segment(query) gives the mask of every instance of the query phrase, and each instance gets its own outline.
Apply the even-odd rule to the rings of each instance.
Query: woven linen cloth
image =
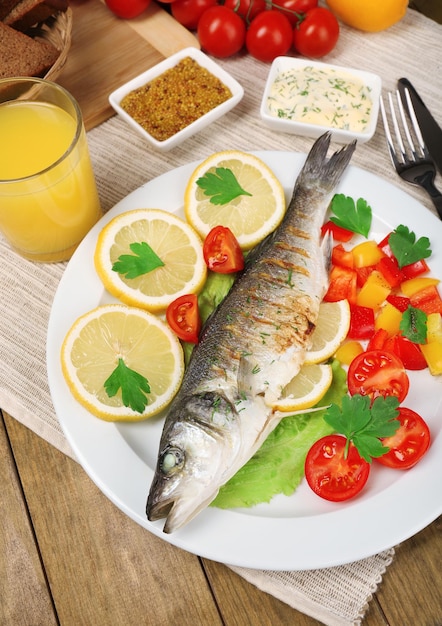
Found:
[[[260,102],[269,67],[243,55],[220,62],[244,87],[245,95],[240,104],[226,116],[169,153],[157,153],[120,119],[114,117],[88,133],[88,139],[102,205],[105,211],[142,184],[171,169],[224,149],[257,150],[286,150],[307,153],[313,143],[310,139],[273,132],[263,126],[259,116]],[[35,264],[18,257],[0,238],[0,279],[1,289],[0,312],[0,407],[67,455],[75,457],[54,412],[47,380],[45,349],[48,320],[54,295],[66,264]],[[395,88],[397,79],[405,75],[412,81],[435,116],[439,115],[442,96],[442,26],[413,11],[409,11],[400,23],[381,33],[366,34],[341,26],[341,35],[334,51],[326,58],[327,62],[374,72],[382,76],[384,93]],[[356,625],[361,623],[368,603],[394,555],[393,549],[357,562],[333,568],[301,572],[272,572],[233,568],[238,573],[258,587],[327,625]],[[424,192],[401,181],[394,173],[387,152],[380,120],[375,135],[371,141],[358,147],[352,162],[401,188],[432,210],[432,204]]]

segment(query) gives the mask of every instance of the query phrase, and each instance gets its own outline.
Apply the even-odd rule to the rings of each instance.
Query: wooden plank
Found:
[[[0,461],[1,465],[0,514],[0,624],[31,624],[35,626],[55,626],[57,623],[50,595],[40,560],[31,525],[30,525],[20,484],[2,416],[0,416]]]
[[[107,120],[114,112],[108,102],[108,96],[116,88],[131,78],[151,67],[163,59],[162,55],[134,32],[125,22],[116,18],[97,0],[88,1],[72,0],[73,22],[72,44],[65,66],[56,81],[67,89],[77,100],[82,110],[86,131]]]
[[[174,547],[153,535],[132,521],[111,503],[92,482],[80,466],[10,417],[5,416],[13,449],[60,623],[64,625],[120,624],[131,625],[209,624],[213,626],[221,625],[219,614],[198,557]],[[31,621],[14,623],[36,623]]]

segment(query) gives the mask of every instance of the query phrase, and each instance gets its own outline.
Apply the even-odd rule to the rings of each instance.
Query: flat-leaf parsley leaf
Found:
[[[421,237],[417,240],[414,232],[409,230],[408,226],[400,225],[390,234],[388,241],[390,247],[394,255],[398,262],[400,268],[430,256],[432,252],[430,248],[430,240],[426,237]]]
[[[331,203],[331,211],[335,214],[329,218],[332,222],[341,227],[367,237],[371,227],[372,217],[372,210],[365,199],[359,198],[355,203],[354,199],[343,194],[335,194]]]
[[[332,404],[328,409],[324,417],[325,421],[334,428],[337,433],[344,435],[347,439],[346,454],[351,441],[355,445],[361,457],[369,463],[375,458],[387,453],[389,448],[383,445],[381,438],[394,435],[400,424],[397,418],[398,413],[397,409],[399,405],[398,399],[394,396],[378,397],[371,403],[370,397],[356,394],[352,396],[344,396],[342,400],[342,407]]]
[[[148,403],[148,399],[146,395],[151,392],[150,386],[146,378],[134,370],[126,366],[123,359],[119,358],[117,367],[107,379],[104,383],[105,389],[109,397],[114,397],[121,387],[122,399],[124,405],[139,413],[143,412]]]
[[[203,176],[196,180],[196,184],[204,191],[205,195],[209,196],[211,204],[220,205],[227,204],[239,196],[242,195],[252,196],[252,194],[244,190],[240,185],[233,172],[229,168],[217,167],[214,172],[208,172]]]
[[[111,270],[123,275],[128,279],[133,279],[139,276],[147,273],[159,267],[164,266],[163,262],[158,256],[147,242],[134,242],[129,245],[130,249],[134,254],[129,254],[121,255],[113,265]]]
[[[423,344],[426,342],[427,334],[427,314],[423,311],[410,305],[409,305],[407,309],[403,312],[399,328],[403,335],[408,339],[414,343]]]

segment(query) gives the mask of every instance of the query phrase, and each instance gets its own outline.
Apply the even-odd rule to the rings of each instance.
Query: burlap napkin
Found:
[[[222,149],[308,151],[312,140],[271,132],[262,125],[259,118],[259,103],[269,67],[244,56],[221,62],[245,87],[245,97],[238,107],[223,119],[170,153],[164,154],[155,153],[121,120],[113,118],[87,134],[103,208],[107,210],[122,198],[145,182],[168,170]],[[62,431],[52,406],[46,373],[45,352],[47,325],[53,297],[66,264],[45,265],[33,264],[16,256],[0,239],[0,281],[1,289],[0,312],[0,407],[66,454],[74,458],[72,450]],[[337,47],[327,58],[328,62],[376,72],[382,77],[385,91],[395,88],[397,78],[407,76],[421,93],[426,103],[437,114],[442,96],[442,73],[440,48],[442,27],[411,10],[401,23],[382,33],[364,34],[343,27]],[[329,569],[301,572],[265,572],[234,567],[235,571],[263,590],[274,595],[295,608],[331,626],[360,624],[368,602],[394,555],[393,549],[355,563]],[[369,143],[359,146],[352,162],[396,184],[430,208],[432,204],[422,191],[406,185],[393,172],[387,154],[382,129],[379,123],[376,135]]]

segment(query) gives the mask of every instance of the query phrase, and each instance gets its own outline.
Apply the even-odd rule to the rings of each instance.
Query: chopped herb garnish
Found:
[[[196,184],[204,191],[205,195],[209,196],[211,204],[220,205],[227,204],[239,196],[242,195],[252,196],[252,194],[242,189],[233,172],[229,168],[219,167],[213,172],[208,172],[203,176],[196,180]]]
[[[359,394],[351,396],[343,396],[342,401],[342,408],[335,404],[331,404],[324,416],[326,423],[333,427],[337,433],[344,435],[347,439],[347,452],[351,440],[357,449],[361,457],[371,464],[372,458],[377,458],[388,452],[389,448],[383,445],[381,438],[394,435],[400,424],[397,418],[398,414],[397,409],[399,405],[398,399],[394,396],[380,397],[375,398],[372,404],[369,396],[363,396]]]
[[[114,397],[121,387],[122,399],[124,405],[139,413],[143,412],[148,403],[148,399],[146,395],[151,392],[150,386],[146,378],[137,372],[126,366],[123,359],[119,358],[117,367],[103,384],[109,397]]]
[[[159,267],[164,266],[163,262],[153,250],[147,242],[134,242],[129,246],[133,254],[120,255],[119,259],[112,265],[112,270],[123,275],[128,279],[133,279],[139,276],[147,273]]]
[[[421,344],[425,343],[427,335],[427,316],[425,312],[410,305],[403,313],[400,324],[400,330],[405,337],[414,343]]]
[[[431,256],[430,241],[427,237],[421,237],[417,240],[414,232],[409,230],[408,226],[399,225],[389,236],[388,242],[391,249],[398,262],[400,268]]]
[[[331,210],[335,215],[329,218],[332,222],[341,227],[367,237],[371,227],[372,217],[372,210],[364,198],[359,198],[355,203],[354,199],[343,194],[335,194],[331,203]]]

